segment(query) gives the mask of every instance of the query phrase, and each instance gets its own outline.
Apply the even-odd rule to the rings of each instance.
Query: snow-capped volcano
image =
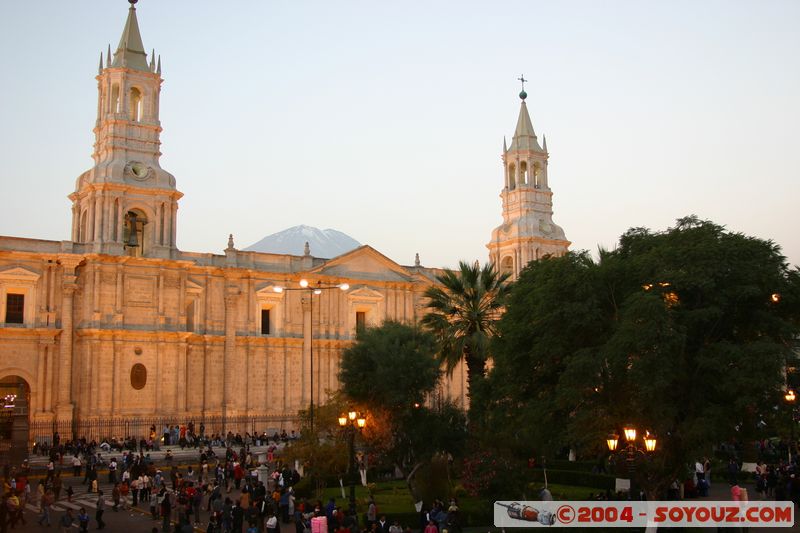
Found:
[[[332,258],[359,247],[360,243],[344,233],[333,229],[327,229],[321,230],[317,228],[304,225],[299,225],[267,236],[254,244],[247,247],[244,251],[252,251],[281,254],[303,255],[305,242],[309,243],[311,256],[324,258]]]

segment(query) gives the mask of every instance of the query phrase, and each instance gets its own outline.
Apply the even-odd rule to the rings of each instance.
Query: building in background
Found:
[[[146,56],[134,8],[131,4],[119,46],[100,59],[93,167],[79,176],[72,194],[71,240],[52,241],[0,236],[0,385],[18,396],[12,434],[30,441],[47,438],[56,430],[66,437],[142,436],[151,424],[205,422],[208,431],[254,431],[293,425],[299,410],[324,402],[328,392],[338,388],[339,359],[361,326],[378,324],[388,319],[416,323],[425,312],[424,290],[434,282],[437,269],[396,263],[367,245],[331,259],[316,258],[309,249],[297,256],[238,250],[231,236],[223,254],[183,252],[176,247],[180,194],[174,177],[160,166],[159,97],[162,83],[160,58]],[[567,250],[563,231],[552,223],[546,149],[538,148],[524,100],[511,148],[503,152],[506,181],[502,194],[504,225],[495,230],[490,248],[492,260],[517,274],[526,261]],[[466,370],[460,366],[443,384],[440,393],[466,407]]]

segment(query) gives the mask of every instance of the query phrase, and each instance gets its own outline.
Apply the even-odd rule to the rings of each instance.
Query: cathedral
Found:
[[[175,177],[160,166],[160,94],[162,82],[160,58],[145,54],[133,0],[116,50],[101,57],[97,77],[97,101],[93,166],[77,178],[71,200],[71,234],[63,242],[0,235],[0,395],[5,397],[0,442],[4,446],[47,440],[56,431],[67,438],[143,435],[151,424],[205,422],[208,431],[252,431],[295,426],[298,411],[324,402],[329,391],[337,390],[339,359],[360,328],[390,319],[414,324],[425,314],[424,292],[440,270],[419,265],[401,265],[367,245],[333,258],[314,257],[311,250],[296,256],[237,250],[232,237],[222,254],[190,252],[177,249],[179,191]],[[519,117],[510,146],[503,146],[502,224],[493,231],[488,247],[490,261],[515,277],[529,261],[566,252],[569,245],[561,228],[553,223],[546,140],[538,143],[522,91]],[[440,393],[466,407],[466,371],[460,367],[442,383]]]

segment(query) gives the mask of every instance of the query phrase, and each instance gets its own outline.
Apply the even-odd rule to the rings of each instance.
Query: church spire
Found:
[[[504,143],[502,158],[504,175],[504,187],[501,192],[503,223],[492,232],[492,239],[487,245],[490,255],[490,260],[501,272],[508,273],[515,279],[528,262],[552,255],[559,256],[567,252],[570,242],[566,239],[563,229],[553,222],[552,194],[548,181],[548,155],[544,136],[545,148],[539,146],[526,105],[527,94],[524,89],[525,77],[519,77],[523,85],[519,96],[521,100],[519,115],[510,147],[506,148]]]
[[[510,151],[519,150],[542,151],[542,147],[539,145],[526,104],[525,99],[521,97],[527,94],[523,92],[519,95],[522,99],[520,110],[516,127],[512,140]]]
[[[112,67],[120,67],[143,71],[149,71],[147,60],[147,55],[145,51],[139,29],[136,13],[135,4],[138,0],[129,0],[131,5],[118,47],[114,55]]]

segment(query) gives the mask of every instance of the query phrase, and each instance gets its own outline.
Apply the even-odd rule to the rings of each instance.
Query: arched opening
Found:
[[[8,376],[0,380],[0,400],[2,404],[0,408],[0,457],[0,461],[19,464],[22,460],[28,457],[29,428],[30,387],[24,379],[18,376]]]
[[[79,231],[78,242],[87,242],[87,226],[88,210],[84,210],[81,215],[80,220]]]
[[[136,122],[140,121],[142,117],[142,111],[143,103],[142,94],[139,89],[134,87],[130,91],[130,119]]]
[[[527,163],[524,161],[520,163],[520,179],[519,181],[520,185],[529,184],[530,184],[530,182],[528,178],[528,172]]]
[[[534,163],[533,167],[532,178],[532,182],[536,188],[540,188],[541,186],[540,166],[539,163]]]
[[[501,274],[508,274],[512,277],[514,273],[513,268],[513,258],[510,256],[506,256],[501,260],[500,269]]]
[[[508,166],[508,186],[510,190],[515,189],[516,185],[516,166],[512,164]]]
[[[120,109],[119,85],[115,84],[112,86],[111,97],[109,103],[109,111],[112,113],[119,113]]]
[[[129,256],[140,257],[144,255],[149,245],[146,241],[146,235],[144,229],[148,221],[146,215],[139,209],[128,210],[125,216],[123,240],[125,248]]]

